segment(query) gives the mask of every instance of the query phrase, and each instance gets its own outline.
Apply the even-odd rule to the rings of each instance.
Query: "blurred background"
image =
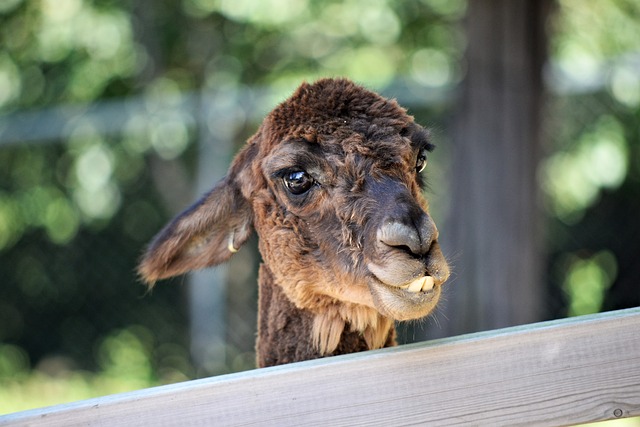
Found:
[[[147,242],[168,221],[223,176],[234,153],[256,129],[264,115],[305,80],[343,75],[398,101],[423,125],[431,127],[437,148],[429,160],[427,196],[454,273],[440,309],[427,320],[399,326],[399,341],[409,342],[538,321],[640,306],[640,45],[640,3],[633,0],[477,0],[343,0],[178,0],[174,1],[52,0],[0,0],[0,413],[254,368],[258,254],[254,237],[227,266],[162,282],[151,293],[139,282],[134,268]]]

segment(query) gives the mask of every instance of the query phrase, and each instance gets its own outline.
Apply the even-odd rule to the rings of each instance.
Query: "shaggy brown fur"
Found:
[[[450,272],[439,246],[437,230],[428,213],[428,205],[422,194],[421,170],[426,162],[426,152],[432,148],[427,133],[398,104],[343,79],[325,79],[312,84],[303,84],[293,96],[273,110],[234,160],[226,177],[213,190],[167,225],[152,242],[139,267],[140,274],[151,285],[160,279],[224,262],[246,241],[252,228],[256,230],[263,259],[259,279],[259,329],[257,345],[258,366],[267,366],[394,345],[393,321],[419,318],[428,314],[438,301],[442,285]],[[423,285],[426,275],[433,287]]]

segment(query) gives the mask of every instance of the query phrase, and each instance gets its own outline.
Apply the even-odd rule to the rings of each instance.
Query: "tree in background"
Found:
[[[456,279],[457,285],[444,309],[448,320],[442,328],[445,336],[541,321],[546,315],[542,302],[543,258],[540,239],[541,217],[536,173],[540,159],[540,147],[545,135],[541,133],[543,97],[542,71],[547,52],[545,26],[550,13],[550,1],[482,0],[471,2],[465,24],[468,41],[466,57],[468,67],[453,131],[454,150],[451,177],[453,184],[449,228],[444,241],[460,252],[454,264],[459,266]]]

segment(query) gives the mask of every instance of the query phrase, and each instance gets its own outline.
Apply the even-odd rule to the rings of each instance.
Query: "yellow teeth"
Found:
[[[423,283],[423,278],[420,278],[410,283],[407,289],[409,292],[416,293],[421,291]]]
[[[427,291],[431,290],[434,286],[434,278],[431,276],[425,276],[415,280],[407,285],[401,287],[401,288],[413,293],[416,293],[422,291]]]

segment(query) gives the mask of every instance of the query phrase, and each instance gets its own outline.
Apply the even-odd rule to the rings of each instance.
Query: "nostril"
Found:
[[[377,234],[378,240],[388,246],[416,255],[421,256],[427,253],[431,245],[431,241],[425,242],[421,237],[418,231],[415,227],[411,227],[398,222],[387,222],[379,229]]]

